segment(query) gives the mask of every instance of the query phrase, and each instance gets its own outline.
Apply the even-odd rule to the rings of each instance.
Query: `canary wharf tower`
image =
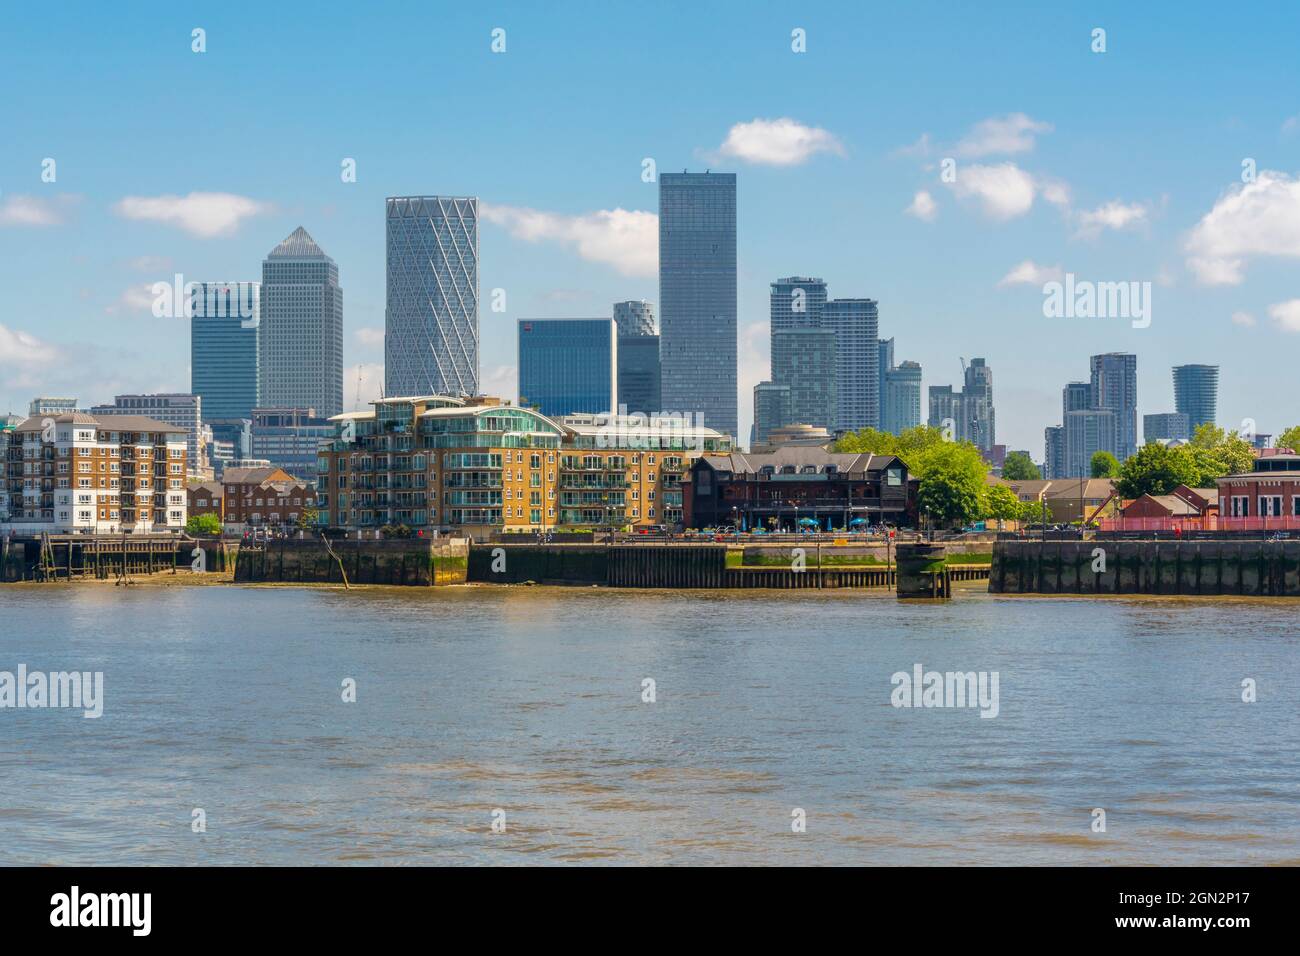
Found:
[[[387,285],[385,351],[385,394],[389,396],[444,395],[473,395],[479,392],[479,306],[477,197],[410,196],[386,199]]]
[[[734,437],[737,433],[737,317],[736,174],[700,173],[661,173],[659,177],[659,256],[661,407],[668,412],[702,413],[704,425]]]

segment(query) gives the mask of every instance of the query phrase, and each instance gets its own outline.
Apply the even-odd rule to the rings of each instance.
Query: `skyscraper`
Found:
[[[1097,451],[1111,451],[1116,445],[1116,414],[1110,409],[1095,408],[1075,410],[1066,413],[1064,423],[1064,442],[1065,474],[1055,477],[1070,478],[1091,477],[1091,458]]]
[[[1093,407],[1092,390],[1091,384],[1087,382],[1070,382],[1064,387],[1062,397],[1062,415],[1067,414],[1072,411],[1089,409]]]
[[[885,423],[890,417],[890,410],[888,406],[888,398],[887,381],[888,373],[894,366],[894,338],[885,339],[878,339],[878,374],[877,379],[879,392],[877,405],[880,429],[887,430]]]
[[[653,415],[661,410],[660,340],[653,304],[641,299],[614,303],[614,319],[618,332],[617,404],[631,414]]]
[[[770,334],[796,327],[816,327],[820,325],[822,309],[827,300],[827,286],[824,280],[818,278],[793,276],[778,279],[770,284]]]
[[[1113,452],[1121,463],[1137,451],[1137,411],[1136,356],[1129,353],[1106,353],[1091,356],[1091,392],[1093,408],[1108,409],[1114,413],[1114,443]]]
[[[879,427],[879,350],[877,301],[865,298],[827,300],[822,309],[822,327],[834,332],[836,337],[836,386],[838,411],[835,422],[828,428],[833,432],[844,432]]]
[[[614,303],[613,316],[620,336],[630,336],[639,335],[654,336],[659,334],[653,303],[643,300],[629,300]]]
[[[387,282],[386,287],[385,390],[388,396],[442,395],[476,395],[479,390],[479,301],[477,197],[411,196],[386,199]]]
[[[1045,427],[1044,434],[1044,441],[1045,447],[1043,472],[1042,477],[1046,479],[1057,479],[1066,477],[1065,429],[1063,425]]]
[[[948,386],[931,386],[929,390],[929,406],[928,425],[943,429],[951,426],[953,440],[970,441],[982,451],[991,453],[996,440],[995,417],[992,395],[992,372],[983,358],[974,358],[964,369],[964,386],[959,392]]]
[[[204,420],[247,419],[260,402],[260,282],[207,282],[195,284],[192,293],[190,326],[191,332],[191,392],[201,397]]]
[[[1176,411],[1187,415],[1190,433],[1194,434],[1199,425],[1207,423],[1214,424],[1217,418],[1217,397],[1219,370],[1218,366],[1192,364],[1172,368]]]
[[[900,365],[890,368],[885,374],[885,411],[880,428],[896,435],[907,429],[919,426],[922,420],[922,369],[919,363],[912,361],[904,361]]]
[[[520,319],[518,325],[519,404],[553,417],[582,413],[608,413],[617,411],[618,328],[612,319]]]
[[[341,413],[343,402],[342,330],[343,306],[337,266],[301,226],[271,251],[263,263],[261,291],[259,386],[261,404],[277,407],[313,407],[325,418]]]
[[[1158,441],[1189,440],[1192,433],[1187,414],[1181,412],[1148,414],[1143,416],[1143,441],[1147,444]]]
[[[772,430],[789,424],[791,420],[789,386],[768,381],[755,384],[753,391],[754,420],[750,438],[750,447],[766,442]]]
[[[780,424],[807,424],[832,430],[839,415],[837,369],[838,342],[835,330],[808,326],[796,326],[774,332],[772,336],[772,374],[774,383],[789,388],[789,421]]]
[[[662,403],[667,411],[702,414],[704,425],[735,437],[737,428],[736,174],[690,173],[661,173],[659,177],[659,266]]]

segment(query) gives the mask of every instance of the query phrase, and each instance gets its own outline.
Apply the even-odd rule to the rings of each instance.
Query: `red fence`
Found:
[[[1300,516],[1244,517],[1225,517],[1212,514],[1201,517],[1157,517],[1102,519],[1097,522],[1101,531],[1174,533],[1178,529],[1185,531],[1226,531],[1247,532],[1300,531]]]

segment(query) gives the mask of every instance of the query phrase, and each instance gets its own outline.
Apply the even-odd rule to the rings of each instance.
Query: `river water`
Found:
[[[968,587],[951,602],[909,604],[875,592],[686,592],[535,588],[329,589],[76,585],[0,586],[0,670],[103,672],[103,717],[90,720],[74,709],[0,709],[0,862],[35,864],[519,864],[532,863],[859,864],[1300,864],[1300,602],[1221,599],[1095,599],[996,597]],[[926,670],[998,673],[997,717],[982,718],[977,707],[893,707],[891,675]],[[1257,701],[1243,702],[1242,680],[1255,680]],[[343,701],[345,680],[355,680],[355,702]]]

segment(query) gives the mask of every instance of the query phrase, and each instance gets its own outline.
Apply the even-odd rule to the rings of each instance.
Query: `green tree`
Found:
[[[1009,481],[1032,480],[1041,478],[1040,470],[1025,451],[1013,451],[1008,454],[1004,461],[1001,477]]]
[[[1132,499],[1145,494],[1159,495],[1167,494],[1180,484],[1194,485],[1196,478],[1196,466],[1190,453],[1158,443],[1151,443],[1143,446],[1121,466],[1116,488],[1121,498]]]
[[[900,457],[907,466],[911,477],[919,477],[924,473],[933,454],[944,447],[964,446],[974,450],[975,446],[968,442],[958,443],[946,441],[941,430],[927,425],[922,425],[902,431],[897,437],[891,433],[870,428],[845,435],[832,447],[835,452],[893,455]]]
[[[1300,424],[1289,428],[1284,431],[1275,439],[1274,444],[1275,448],[1286,448],[1294,450],[1300,449]]]
[[[1033,501],[1020,502],[1020,509],[1019,520],[1025,523],[1039,523],[1044,524],[1050,522],[1051,514],[1045,500],[1041,499]]]
[[[186,523],[186,531],[190,536],[215,535],[220,533],[222,529],[221,521],[215,513],[207,513],[190,515]]]
[[[1100,450],[1094,453],[1090,461],[1091,478],[1114,478],[1120,475],[1120,464],[1115,455],[1108,451]]]
[[[1191,463],[1192,477],[1188,483],[1193,487],[1211,487],[1217,479],[1229,474],[1253,471],[1255,458],[1253,446],[1235,432],[1229,432],[1210,423],[1204,423],[1198,427],[1190,443],[1177,449],[1185,455]]]
[[[986,486],[984,496],[984,514],[989,517],[1001,522],[1005,520],[1015,520],[1019,518],[1021,513],[1021,503],[1014,492],[1007,485],[996,484]]]
[[[320,513],[318,509],[308,507],[299,513],[296,525],[300,530],[311,530],[320,522]]]
[[[985,479],[987,467],[976,448],[969,443],[945,442],[941,438],[939,444],[928,448],[922,453],[923,469],[919,479],[918,498],[919,510],[937,524],[946,527],[964,524],[979,517],[985,500]]]

